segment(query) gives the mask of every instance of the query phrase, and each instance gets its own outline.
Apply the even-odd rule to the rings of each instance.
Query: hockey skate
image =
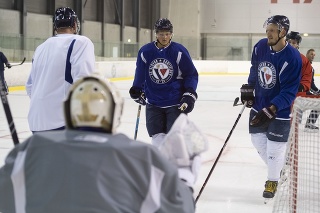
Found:
[[[276,181],[266,181],[265,185],[265,189],[263,193],[263,196],[265,199],[264,203],[267,204],[274,196],[277,190],[278,182]]]
[[[319,132],[319,128],[313,124],[311,123],[307,123],[305,126],[305,132],[308,132],[315,133]]]

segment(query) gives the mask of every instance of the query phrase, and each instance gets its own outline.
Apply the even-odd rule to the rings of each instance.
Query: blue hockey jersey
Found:
[[[254,47],[252,55],[250,73],[248,79],[248,84],[254,86],[255,90],[255,102],[253,106],[254,110],[258,111],[265,107],[268,107],[273,104],[277,109],[277,119],[289,119],[292,104],[297,94],[301,76],[301,71],[302,63],[300,54],[297,50],[287,43],[285,47],[281,51],[275,52],[267,43],[267,37],[259,41]]]
[[[141,88],[145,93],[148,103],[160,107],[165,107],[178,105],[181,99],[183,93],[189,89],[196,91],[198,80],[198,73],[186,48],[182,45],[173,41],[166,48],[159,48],[156,46],[156,42],[152,42],[145,45],[139,50],[136,65],[135,78],[133,84],[134,87]]]

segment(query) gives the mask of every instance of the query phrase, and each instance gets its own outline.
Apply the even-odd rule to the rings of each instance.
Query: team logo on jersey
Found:
[[[152,81],[158,84],[164,84],[166,83],[172,78],[173,74],[173,67],[171,63],[167,60],[162,58],[159,58],[152,61],[149,67],[149,75]]]
[[[258,67],[258,79],[260,86],[264,88],[265,89],[270,89],[274,87],[276,83],[276,70],[274,66],[269,62],[261,62]]]

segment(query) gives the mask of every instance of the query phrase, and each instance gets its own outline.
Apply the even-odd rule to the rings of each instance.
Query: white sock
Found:
[[[152,140],[151,141],[152,145],[156,146],[158,149],[163,142],[164,142],[163,139],[165,138],[166,134],[164,133],[159,133],[157,134],[156,134],[152,136]]]

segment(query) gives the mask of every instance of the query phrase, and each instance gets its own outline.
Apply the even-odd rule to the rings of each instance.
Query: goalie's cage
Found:
[[[320,143],[319,124],[318,113],[320,113],[320,98],[298,97],[294,103],[292,113],[292,120],[289,138],[287,145],[286,159],[286,163],[282,171],[281,178],[279,182],[274,204],[273,211],[275,213],[303,213],[307,212],[312,213],[320,212]]]

